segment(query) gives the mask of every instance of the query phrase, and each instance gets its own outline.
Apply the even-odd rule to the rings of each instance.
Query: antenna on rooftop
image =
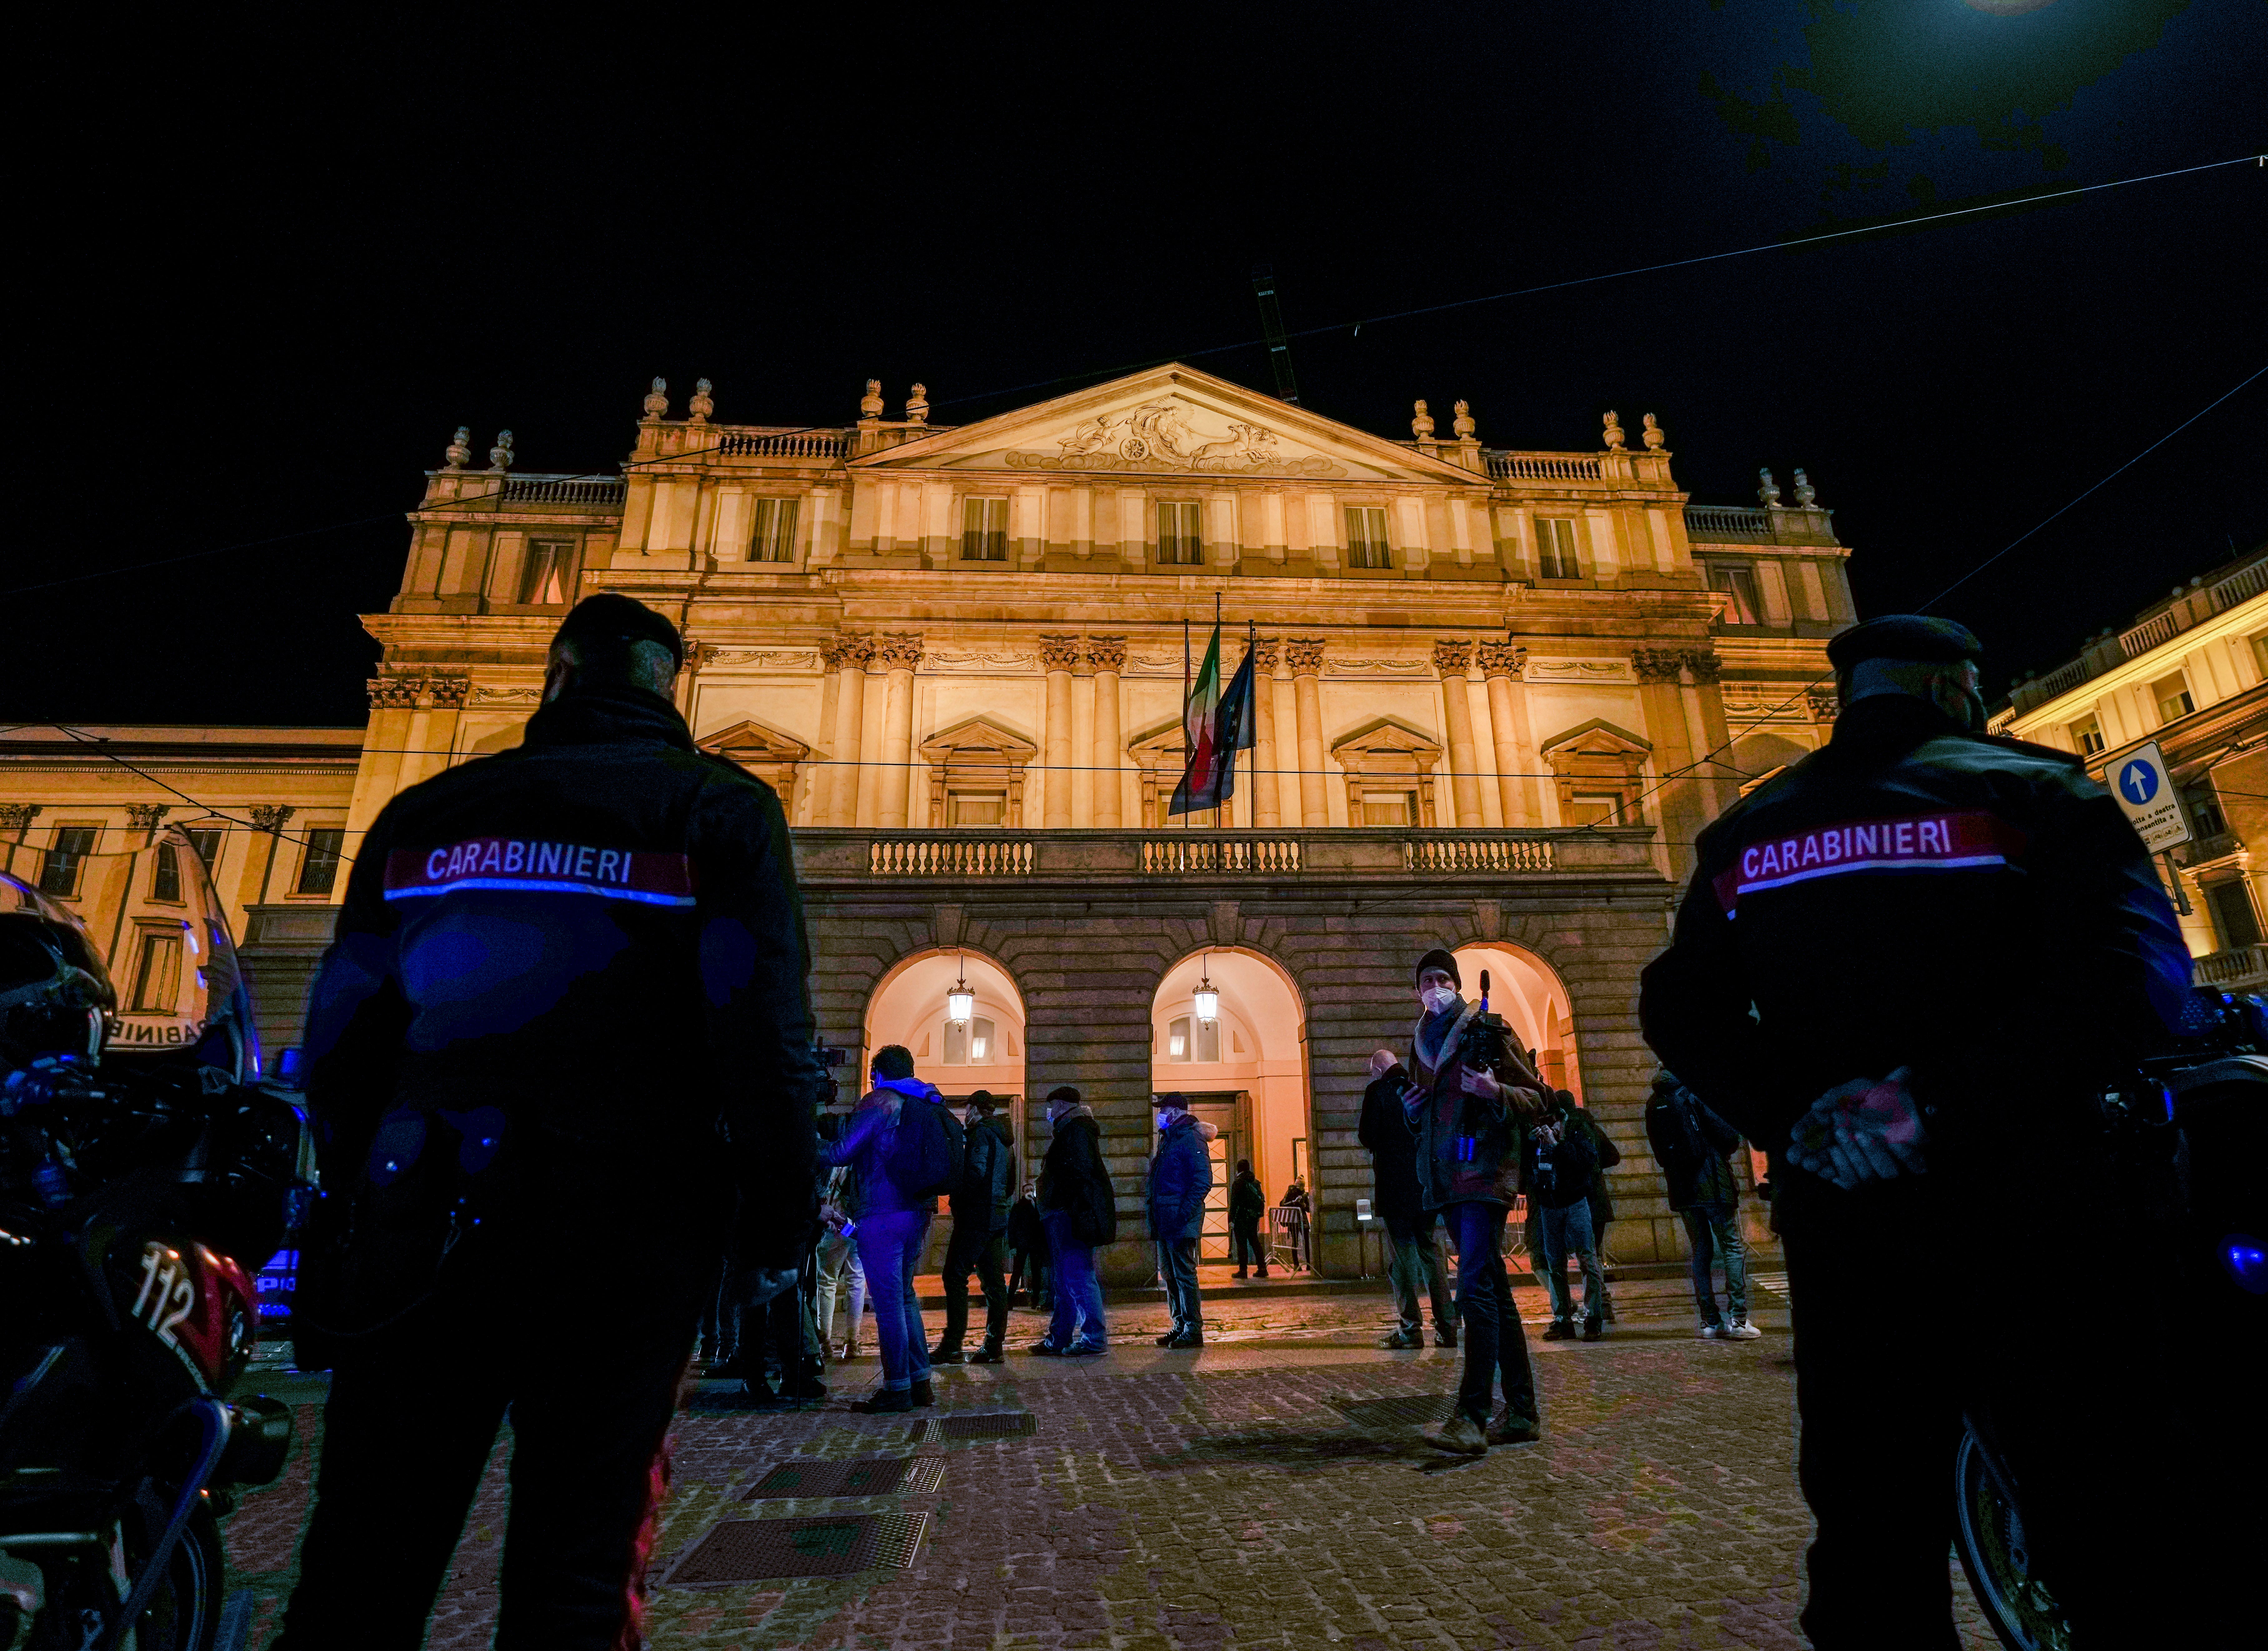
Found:
[[[1271,267],[1264,265],[1255,267],[1253,284],[1260,312],[1278,399],[1297,406],[1300,399],[1289,355],[1288,342],[1280,313]]]

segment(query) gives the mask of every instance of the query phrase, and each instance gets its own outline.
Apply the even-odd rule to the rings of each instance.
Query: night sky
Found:
[[[611,470],[629,450],[647,380],[711,378],[720,421],[848,424],[869,375],[897,405],[921,379],[941,423],[961,423],[1168,357],[1267,389],[1250,271],[1274,266],[1305,404],[1389,437],[1406,434],[1412,398],[1469,399],[1490,446],[1594,449],[1602,409],[1661,418],[1681,482],[1700,502],[1752,503],[1756,467],[1806,468],[1847,544],[1862,613],[1916,606],[2268,364],[2268,169],[2235,165],[2029,207],[1385,320],[1423,307],[1933,211],[2248,157],[2268,146],[2268,13],[2258,0],[1720,0],[1638,5],[749,9],[740,28],[720,9],[477,11],[342,26],[295,10],[220,24],[92,26],[26,67],[49,99],[37,146],[18,155],[18,466],[30,526],[0,562],[0,717],[85,720],[359,723],[373,647],[356,621],[394,593],[422,476],[461,423],[481,453],[509,425],[523,471]],[[1992,689],[2268,536],[2268,379],[2257,380],[1943,602],[1984,636]]]

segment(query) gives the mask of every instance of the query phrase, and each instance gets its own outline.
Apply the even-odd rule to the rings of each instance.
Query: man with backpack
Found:
[[[1749,1320],[1745,1247],[1739,1231],[1738,1188],[1728,1160],[1742,1140],[1741,1134],[1665,1070],[1654,1077],[1646,1117],[1649,1144],[1664,1176],[1670,1210],[1681,1216],[1687,1230],[1699,1337],[1706,1339],[1749,1340],[1762,1335]],[[1728,1319],[1719,1314],[1713,1290],[1712,1261],[1722,1256]]]
[[[969,1096],[964,1115],[965,1141],[962,1171],[947,1200],[954,1225],[942,1269],[947,1322],[941,1339],[929,1355],[931,1364],[999,1364],[1008,1316],[1005,1243],[1015,1171],[1012,1128],[989,1092],[978,1089]],[[968,1278],[972,1268],[978,1273],[988,1311],[983,1347],[973,1354],[962,1352],[968,1316]]]
[[[854,1109],[841,1140],[825,1148],[828,1162],[850,1164],[861,1190],[863,1207],[852,1230],[874,1305],[884,1380],[880,1391],[850,1407],[863,1413],[895,1412],[934,1404],[925,1334],[914,1281],[939,1194],[952,1190],[965,1155],[964,1130],[934,1087],[915,1078],[913,1057],[902,1045],[878,1049],[871,1066],[874,1087]]]
[[[1039,1183],[1039,1201],[1049,1252],[1050,1281],[1055,1304],[1049,1332],[1032,1351],[1042,1357],[1074,1357],[1101,1354],[1108,1351],[1108,1330],[1094,1264],[1094,1249],[1116,1241],[1116,1193],[1101,1153],[1099,1124],[1077,1087],[1065,1085],[1050,1091],[1045,1104],[1052,1132]]]

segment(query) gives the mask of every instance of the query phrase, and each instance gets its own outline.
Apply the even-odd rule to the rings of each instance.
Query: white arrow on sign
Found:
[[[2191,841],[2191,834],[2178,796],[2171,782],[2164,756],[2156,741],[2145,743],[2119,760],[2114,771],[2108,776],[2113,793],[2146,847],[2153,854]]]

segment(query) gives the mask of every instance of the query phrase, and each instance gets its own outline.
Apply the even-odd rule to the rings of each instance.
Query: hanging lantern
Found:
[[[966,1025],[974,1018],[975,995],[965,983],[965,970],[960,968],[957,957],[957,978],[955,985],[947,993],[947,1018],[953,1023]]]
[[[1200,1021],[1209,1025],[1218,1021],[1219,1007],[1219,995],[1209,981],[1209,970],[1201,970],[1201,981],[1193,996],[1193,1007],[1195,1015]]]

